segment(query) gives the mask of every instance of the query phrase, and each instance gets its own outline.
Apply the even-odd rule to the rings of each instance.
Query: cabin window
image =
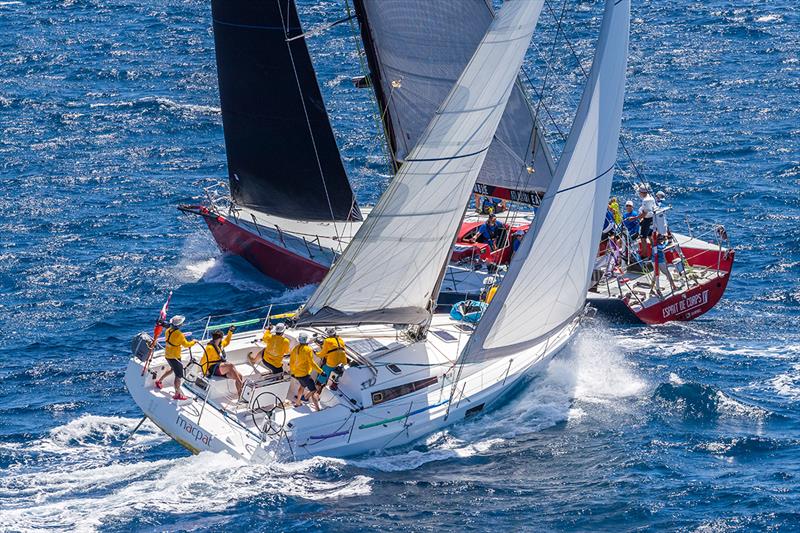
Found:
[[[434,376],[429,378],[393,387],[372,393],[372,403],[375,405],[400,397],[425,388],[438,382],[438,377]]]
[[[387,346],[374,339],[359,339],[355,340],[347,341],[347,347],[359,355],[364,356],[378,351],[387,350]]]
[[[400,374],[402,371],[400,367],[395,364],[391,363],[387,365],[387,369],[394,374]]]

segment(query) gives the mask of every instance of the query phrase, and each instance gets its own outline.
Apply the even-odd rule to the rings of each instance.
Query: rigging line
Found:
[[[351,20],[356,15],[350,15],[350,16],[340,19],[332,23],[316,28],[300,34],[296,36],[286,39],[288,43],[289,42],[299,39],[313,36],[318,35],[338,25]]]
[[[640,181],[645,181],[643,176],[631,155],[623,138],[620,135],[620,144],[636,174]],[[576,61],[577,62],[581,72],[585,78],[588,78],[588,74],[585,69],[571,41],[565,34],[564,40]],[[554,11],[549,0],[545,0],[545,4],[553,17],[555,17]]]
[[[327,187],[324,174],[315,139],[313,130],[303,94],[302,87],[296,67],[290,42],[288,40],[288,26],[290,22],[284,15],[280,0],[276,0],[284,29],[284,35],[287,40],[286,45],[297,86],[301,104],[303,109],[306,122],[322,183],[330,213],[333,227],[337,238],[340,238],[339,231]],[[287,6],[287,14],[290,13],[290,7],[292,0],[286,0]]]
[[[346,12],[350,23],[351,33],[356,49],[359,60],[359,64],[362,74],[368,77],[372,86],[371,92],[373,105],[373,119],[377,116],[379,124],[379,131],[383,132],[384,144],[384,149],[392,177],[396,174],[398,167],[395,159],[395,155],[392,150],[387,129],[387,125],[382,116],[384,113],[388,113],[388,107],[391,96],[387,99],[386,110],[382,113],[380,103],[375,92],[372,78],[368,67],[364,62],[364,57],[367,53],[362,47],[361,40],[357,34],[353,19],[357,19],[357,15],[351,15],[352,7],[351,9],[350,0],[344,0]]]
[[[568,0],[564,0],[560,16],[557,20],[557,26],[552,42],[550,55],[551,59],[555,57],[555,53],[559,35],[562,31],[562,25],[566,10]],[[540,93],[544,95],[550,72],[550,65],[549,61],[545,60],[547,66],[545,70],[545,74]],[[540,97],[534,116],[534,124],[537,123],[542,100]]]

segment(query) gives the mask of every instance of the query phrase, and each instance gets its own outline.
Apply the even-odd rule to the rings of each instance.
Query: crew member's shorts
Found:
[[[220,371],[220,362],[216,362],[209,366],[209,370],[208,371],[207,376],[216,376],[223,377],[223,375]]]
[[[281,367],[275,366],[262,359],[262,361],[266,369],[270,371],[273,374],[278,374],[283,372],[283,369],[281,365]]]
[[[640,225],[640,232],[641,237],[645,238],[649,238],[652,232],[652,228],[653,218],[642,218]]]
[[[316,387],[314,381],[309,374],[301,377],[295,376],[294,377],[300,384],[303,387],[311,391],[315,391]]]
[[[180,359],[166,359],[166,360],[173,372],[176,378],[180,379],[184,379],[184,368],[182,364]]]

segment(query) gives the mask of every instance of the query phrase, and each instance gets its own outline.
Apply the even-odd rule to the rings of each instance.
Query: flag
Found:
[[[170,301],[172,295],[172,291],[170,291],[167,299],[161,309],[159,317],[156,322],[154,327],[153,342],[155,343],[163,330],[163,326],[167,319],[167,315]]]

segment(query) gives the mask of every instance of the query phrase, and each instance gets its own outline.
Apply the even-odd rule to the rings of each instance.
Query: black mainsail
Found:
[[[468,63],[495,16],[491,4],[486,0],[353,0],[359,22],[372,82],[379,104],[395,162],[399,167],[417,142],[434,113]],[[538,204],[539,197],[549,186],[555,167],[551,153],[540,128],[535,127],[536,117],[518,80],[513,88],[503,117],[479,175],[475,191],[526,203]]]
[[[303,34],[294,0],[211,0],[221,106],[231,194],[237,204],[281,217],[306,220],[357,220],[361,217],[343,165]]]

